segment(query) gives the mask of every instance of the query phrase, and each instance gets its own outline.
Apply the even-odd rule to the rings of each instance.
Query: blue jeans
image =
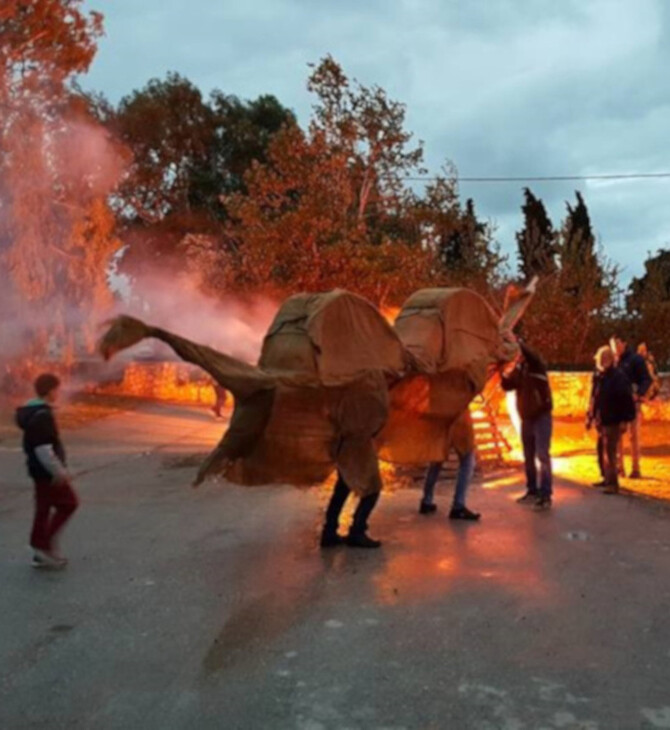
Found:
[[[552,417],[551,412],[546,412],[533,419],[522,419],[521,434],[524,455],[527,491],[533,494],[538,494],[543,497],[552,497],[552,472],[550,452],[552,429]],[[540,477],[538,490],[537,466],[536,461],[540,466]]]
[[[456,481],[456,485],[453,504],[454,507],[464,507],[468,487],[475,469],[475,454],[473,450],[462,455],[458,454],[459,464]],[[432,462],[429,466],[426,475],[422,500],[423,504],[432,504],[434,500],[434,494],[435,488],[442,466],[442,462]]]

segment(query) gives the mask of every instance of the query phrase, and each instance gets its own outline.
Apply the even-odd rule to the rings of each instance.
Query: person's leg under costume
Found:
[[[378,547],[381,543],[375,540],[371,540],[367,535],[368,520],[380,496],[379,492],[361,497],[353,516],[353,521],[346,540],[338,534],[339,518],[345,503],[351,491],[338,471],[338,478],[326,511],[325,521],[321,539],[321,547],[327,547],[336,546],[345,542],[351,546],[360,547]]]
[[[322,536],[322,546],[324,542],[331,542],[339,545],[342,541],[337,532],[339,524],[339,518],[345,503],[351,491],[342,477],[339,473],[325,514],[325,521]]]
[[[354,514],[352,524],[349,533],[349,540],[358,540],[366,537],[368,526],[368,520],[380,497],[380,491],[376,493],[364,496],[360,499]]]
[[[468,488],[475,470],[476,457],[474,451],[470,451],[462,455],[458,454],[459,466],[457,474],[454,498],[453,503],[453,508],[464,508],[466,505],[466,497]]]
[[[457,474],[454,498],[449,517],[451,519],[476,521],[480,519],[481,515],[468,509],[466,505],[466,495],[475,469],[476,461],[475,450],[469,450],[464,453],[458,453],[459,465]]]
[[[431,462],[427,470],[424,485],[423,493],[419,509],[420,513],[425,514],[434,513],[436,509],[434,502],[434,494],[436,485],[442,466],[442,462],[438,461],[436,462]]]

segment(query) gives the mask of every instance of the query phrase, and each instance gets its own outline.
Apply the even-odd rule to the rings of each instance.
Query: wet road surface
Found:
[[[472,488],[470,503],[484,514],[481,524],[449,523],[445,517],[452,486],[439,486],[440,511],[434,516],[417,515],[418,490],[404,489],[384,495],[372,520],[372,533],[385,541],[381,551],[319,550],[315,542],[327,493],[286,488],[243,488],[210,482],[194,492],[188,485],[195,470],[193,453],[206,451],[222,432],[207,413],[156,405],[66,434],[83,504],[62,542],[72,564],[61,574],[30,570],[25,544],[31,516],[31,495],[16,442],[4,441],[0,452],[0,728],[191,729],[293,728],[300,730],[471,728],[493,730],[670,728],[670,515],[663,504],[611,497],[568,484],[559,484],[554,512],[537,514],[513,502],[521,490],[519,475],[509,471]]]

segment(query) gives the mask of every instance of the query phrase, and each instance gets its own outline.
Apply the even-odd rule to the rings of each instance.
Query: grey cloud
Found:
[[[181,1],[88,0],[105,13],[107,34],[86,83],[115,99],[155,77],[177,69],[207,92],[215,87],[246,98],[273,92],[305,121],[311,104],[305,86],[308,64],[331,52],[351,75],[368,84],[377,83],[408,106],[408,127],[426,143],[427,163],[436,172],[446,157],[454,161],[462,175],[538,175],[670,170],[670,153],[664,140],[670,121],[670,88],[666,71],[670,57],[670,5],[662,0],[613,3],[608,0],[480,0],[444,2],[440,0],[339,0],[338,4],[313,0]],[[666,205],[670,181],[611,184],[532,183],[533,191],[542,196],[557,226],[565,214],[565,201],[581,188],[608,254],[624,266],[628,275],[640,273],[645,253],[670,241],[670,210]],[[481,214],[496,219],[503,248],[513,254],[515,229],[519,227],[523,183],[504,185],[462,184],[462,194],[473,197]]]

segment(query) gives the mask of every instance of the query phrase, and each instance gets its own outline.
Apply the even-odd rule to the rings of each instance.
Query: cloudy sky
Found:
[[[308,65],[330,52],[349,74],[367,85],[377,83],[407,106],[408,127],[425,142],[427,167],[435,173],[446,158],[454,162],[461,176],[547,176],[670,171],[670,1],[660,0],[296,0],[87,0],[87,6],[104,12],[106,33],[85,85],[103,91],[114,101],[148,80],[175,69],[207,92],[215,88],[247,98],[270,92],[295,111],[300,121],[308,120],[311,102],[305,87]],[[670,180],[533,182],[531,188],[544,199],[556,226],[576,188],[583,192],[607,255],[622,266],[624,281],[640,273],[646,253],[670,244]],[[521,182],[505,184],[462,183],[462,196],[473,196],[480,214],[496,222],[502,248],[514,256],[514,231],[520,226]]]

